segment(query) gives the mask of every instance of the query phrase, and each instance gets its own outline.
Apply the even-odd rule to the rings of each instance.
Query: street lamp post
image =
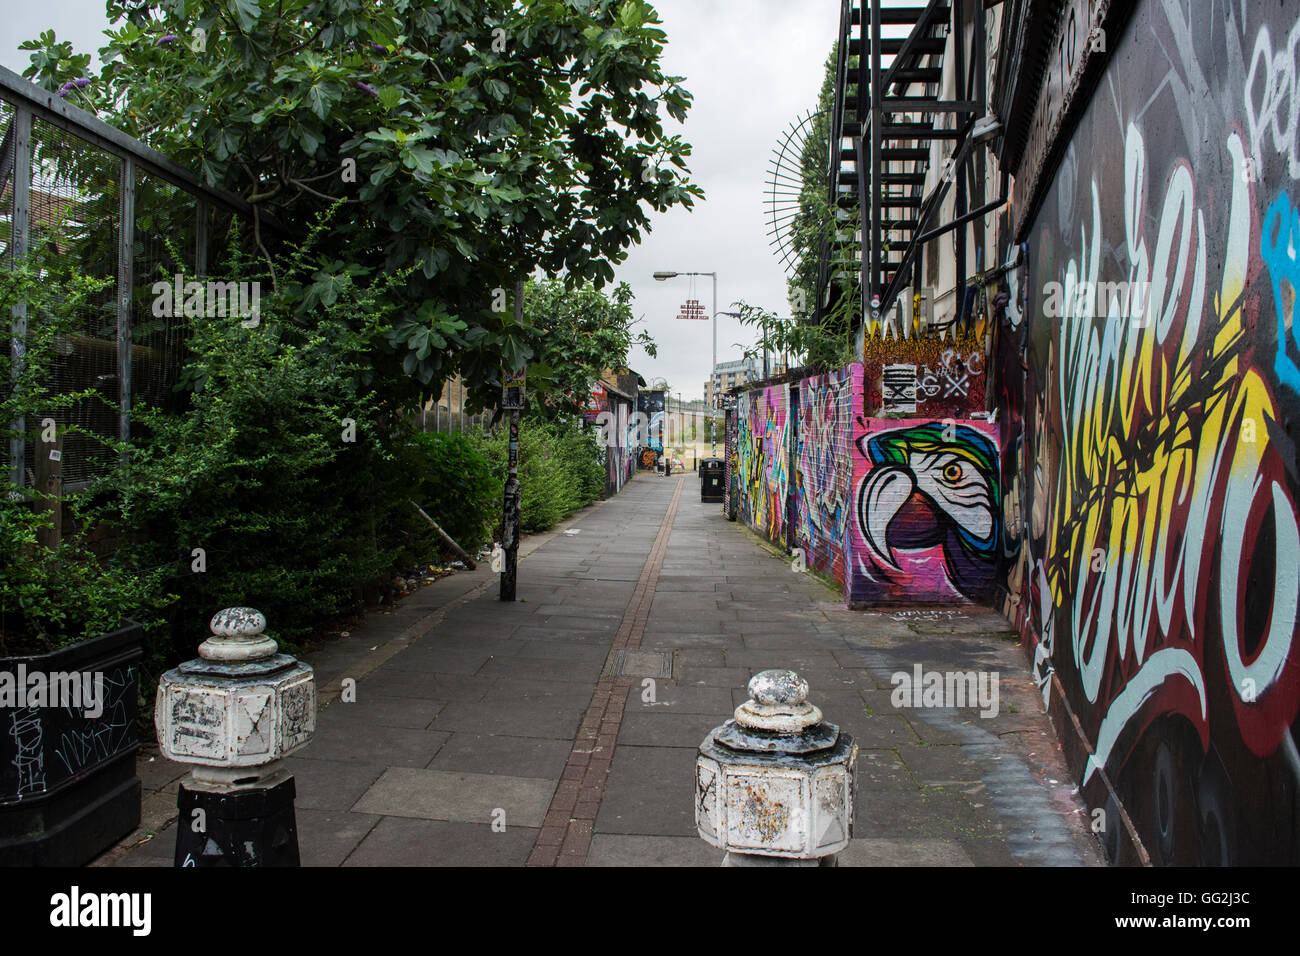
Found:
[[[655,271],[652,277],[657,281],[662,281],[680,276],[709,276],[712,280],[713,301],[711,318],[713,327],[712,332],[712,363],[710,369],[710,382],[713,382],[717,361],[717,272],[693,272]],[[713,452],[716,456],[716,439],[714,425],[714,417],[710,414],[710,432]]]

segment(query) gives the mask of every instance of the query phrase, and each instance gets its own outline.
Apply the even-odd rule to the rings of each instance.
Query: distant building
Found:
[[[730,388],[763,378],[763,363],[761,358],[755,356],[742,359],[718,363],[714,368],[712,378],[704,384],[704,395],[706,407],[713,408],[715,394],[723,394]],[[786,370],[785,363],[775,356],[771,356],[768,362],[768,377],[783,374]]]

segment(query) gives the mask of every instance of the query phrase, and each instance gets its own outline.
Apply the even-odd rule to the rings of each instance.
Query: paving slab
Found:
[[[502,818],[506,826],[539,827],[555,785],[553,780],[492,774],[391,767],[373,784],[352,808],[353,812],[455,822],[490,824]]]
[[[497,734],[573,740],[582,716],[582,705],[558,704],[544,698],[519,697],[478,702],[451,702],[437,715],[432,726],[439,731]]]
[[[620,745],[614,756],[610,777],[596,822],[596,833],[685,836],[699,840],[694,824],[694,765],[697,751],[693,748]]]
[[[507,826],[503,832],[495,832],[489,824],[455,823],[393,817],[383,817],[344,861],[344,866],[380,867],[385,866],[411,867],[468,866],[481,867],[524,865],[536,837],[536,830],[520,826]]]
[[[570,746],[568,741],[533,737],[464,733],[454,733],[429,765],[429,769],[559,780]]]
[[[343,709],[350,705],[338,702],[319,715],[326,731],[319,733],[294,756],[317,760],[377,762],[390,766],[425,767],[451,735],[441,729],[427,730],[387,726],[350,719]],[[342,728],[337,732],[329,732],[334,728]]]
[[[593,836],[587,865],[607,867],[718,867],[721,863],[725,852],[709,845],[696,836],[647,836],[605,833],[598,833]]]

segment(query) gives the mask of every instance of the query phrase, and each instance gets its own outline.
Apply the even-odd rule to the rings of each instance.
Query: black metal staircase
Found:
[[[905,286],[920,282],[920,244],[969,220],[970,190],[982,191],[983,176],[971,176],[972,132],[978,119],[986,115],[984,3],[980,0],[931,0],[927,4],[866,0],[842,0],[828,186],[828,201],[841,212],[835,233],[827,237],[818,274],[817,318],[824,317],[853,284],[860,285],[865,321],[885,315]],[[954,220],[937,230],[932,223],[950,188],[957,189]],[[946,58],[952,58],[953,96],[940,95]],[[964,243],[957,243],[958,288],[965,284]],[[935,163],[939,175],[929,175]]]

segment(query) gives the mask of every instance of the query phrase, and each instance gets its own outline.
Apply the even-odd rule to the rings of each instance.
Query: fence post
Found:
[[[122,173],[120,189],[117,326],[119,399],[119,438],[123,441],[129,440],[132,391],[132,295],[134,279],[135,162],[131,156],[122,158]]]
[[[12,221],[13,262],[22,262],[29,250],[30,220],[31,144],[31,127],[32,113],[20,106],[16,106],[13,120],[14,142],[14,156]],[[15,383],[23,372],[26,344],[26,303],[21,302],[14,304],[10,318],[12,363],[11,370]],[[21,416],[13,421],[14,436],[10,442],[12,482],[19,487],[25,485],[25,418]]]
[[[519,533],[521,492],[518,477],[518,445],[521,410],[516,406],[509,411],[508,461],[508,474],[504,489],[502,546],[504,551],[504,565],[500,579],[499,599],[503,601],[514,601],[516,597],[518,537]],[[514,308],[516,325],[523,325],[523,309],[524,283],[520,281],[515,284],[515,297]]]

